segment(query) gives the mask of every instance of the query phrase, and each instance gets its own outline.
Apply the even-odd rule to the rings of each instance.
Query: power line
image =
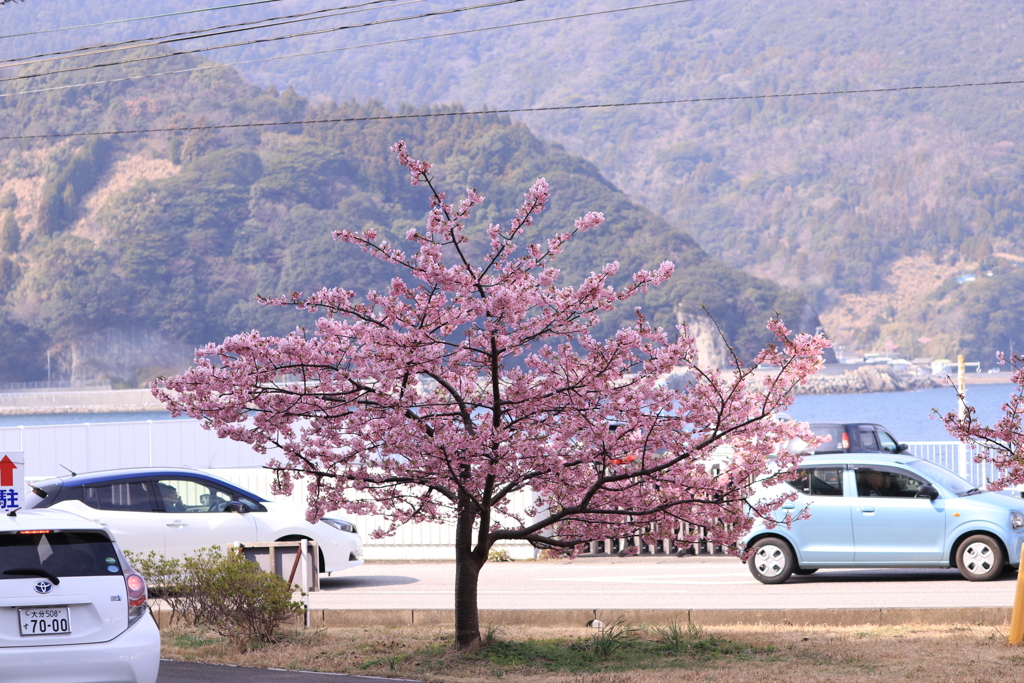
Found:
[[[576,19],[643,9],[655,8],[695,1],[696,0],[665,0],[667,1],[645,5],[596,11],[578,14],[523,21],[488,27],[483,27],[422,36],[384,41],[359,45],[334,48],[225,63],[179,69],[176,70],[97,81],[48,87],[0,94],[0,98],[113,83],[220,68],[336,52],[391,45],[430,39],[447,37],[565,20]]]
[[[62,133],[0,137],[0,141],[67,138],[100,135],[121,135],[166,132],[187,132],[203,130],[218,130],[332,123],[346,123],[437,118],[484,115],[544,112],[682,104],[823,96],[888,93],[908,91],[920,91],[1024,84],[1024,80],[1006,80],[1002,81],[861,89],[727,96],[632,102],[604,103],[579,105],[561,105],[541,107],[493,109],[447,112],[431,112],[374,116],[307,119],[288,121],[227,124],[86,132],[82,133]]]
[[[119,66],[139,62],[205,52],[214,50],[279,41],[299,37],[325,34],[350,29],[360,28],[447,15],[522,2],[527,0],[497,0],[489,3],[429,12],[413,15],[371,21],[362,23],[285,35],[256,39],[234,43],[187,50],[181,50],[165,54],[141,57],[113,62],[73,67],[37,74],[23,74],[11,77],[0,78],[0,83],[55,75],[110,66]]]
[[[236,23],[168,34],[95,45],[48,53],[42,53],[24,57],[0,60],[0,68],[16,67],[61,60],[73,57],[89,56],[106,53],[154,46],[246,31],[261,29],[326,18],[367,10],[372,6],[390,3],[398,3],[392,6],[418,3],[426,0],[406,0],[402,2],[395,0],[369,0],[360,4],[322,9],[313,11]]]
[[[75,30],[85,28],[91,28],[121,23],[125,23],[183,15],[233,8],[278,2],[282,0],[254,0],[249,2],[214,7],[180,11],[162,14],[131,18],[111,20],[102,22],[65,27],[61,27],[14,34],[0,35],[0,39],[30,36],[55,32]]]

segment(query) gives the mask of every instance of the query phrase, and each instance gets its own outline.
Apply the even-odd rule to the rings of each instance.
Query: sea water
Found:
[[[870,422],[882,424],[901,442],[920,441],[948,441],[953,440],[935,416],[935,410],[942,414],[956,410],[956,396],[952,386],[914,391],[878,393],[798,396],[787,414],[797,420],[811,422]],[[57,425],[120,422],[172,419],[167,411],[147,412],[96,413],[0,416],[0,427]],[[1001,405],[1007,401],[1015,385],[1007,383],[967,385],[967,401],[977,408],[979,417],[983,423],[989,424],[1001,417]]]
[[[787,414],[797,420],[811,422],[867,422],[883,424],[899,442],[942,441],[953,440],[936,416],[936,411],[943,415],[957,410],[957,398],[953,387],[948,386],[914,391],[853,394],[813,395],[798,396]],[[968,385],[966,391],[967,403],[977,409],[978,417],[983,424],[991,424],[1002,416],[1001,407],[1009,398],[1015,385],[1006,383]]]

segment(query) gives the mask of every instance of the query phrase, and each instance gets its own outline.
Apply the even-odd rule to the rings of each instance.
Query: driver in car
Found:
[[[184,511],[184,507],[181,498],[174,487],[163,483],[158,483],[158,489],[163,500],[166,512],[180,512]]]
[[[898,485],[893,481],[891,473],[883,471],[870,469],[859,471],[857,475],[859,495],[863,497],[898,497],[901,491]]]

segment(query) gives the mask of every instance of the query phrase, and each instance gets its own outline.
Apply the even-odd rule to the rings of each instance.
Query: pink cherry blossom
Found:
[[[992,425],[985,425],[980,422],[975,408],[967,403],[962,419],[956,411],[940,417],[948,432],[960,441],[978,449],[974,459],[976,463],[990,462],[1000,471],[997,479],[988,483],[987,488],[991,490],[999,490],[1024,483],[1024,429],[1021,424],[1024,417],[1024,355],[1012,354],[1008,357],[1001,352],[997,356],[998,364],[1009,364],[1011,368],[1010,380],[1014,386],[1006,403],[1002,405],[1003,416]],[[958,393],[958,399],[966,403],[967,397]]]
[[[559,273],[549,262],[578,233],[598,228],[604,216],[588,212],[567,231],[516,252],[516,241],[552,199],[546,181],[536,180],[507,228],[492,224],[485,234],[489,251],[465,249],[465,225],[483,198],[473,190],[455,207],[434,187],[429,164],[412,158],[402,141],[392,149],[415,183],[429,187],[431,207],[425,230],[406,235],[417,248],[411,254],[397,249],[372,232],[337,231],[336,238],[360,246],[368,255],[406,270],[383,292],[368,292],[363,300],[340,288],[264,301],[271,305],[291,304],[322,315],[312,330],[301,329],[283,337],[265,337],[255,330],[200,349],[190,371],[155,382],[153,390],[174,415],[189,414],[222,437],[240,440],[269,455],[281,492],[300,482],[310,490],[310,520],[336,509],[387,516],[391,525],[374,533],[381,537],[407,522],[455,522],[456,640],[463,647],[480,641],[476,591],[478,573],[494,543],[518,539],[573,555],[592,539],[635,536],[679,544],[695,543],[695,532],[677,532],[703,526],[711,543],[734,543],[750,526],[753,517],[768,518],[784,499],[748,504],[753,485],[783,478],[799,458],[782,447],[795,438],[813,441],[805,426],[774,416],[792,403],[794,387],[820,367],[826,338],[792,333],[778,320],[768,322],[776,340],[758,359],[779,368],[761,380],[737,361],[729,372],[702,367],[686,327],[669,331],[652,327],[638,309],[634,324],[603,340],[590,333],[604,313],[673,275],[670,261],[616,285],[619,263],[604,264],[576,285],[558,283]],[[510,509],[510,496],[522,490],[534,495],[533,507],[524,516]],[[677,367],[691,378],[686,389],[670,389],[658,380]],[[722,462],[721,447],[730,447],[733,455]]]

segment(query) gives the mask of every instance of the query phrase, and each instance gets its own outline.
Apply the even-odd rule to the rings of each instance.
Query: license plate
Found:
[[[19,609],[21,636],[67,634],[71,632],[69,609],[65,607],[40,607]]]

